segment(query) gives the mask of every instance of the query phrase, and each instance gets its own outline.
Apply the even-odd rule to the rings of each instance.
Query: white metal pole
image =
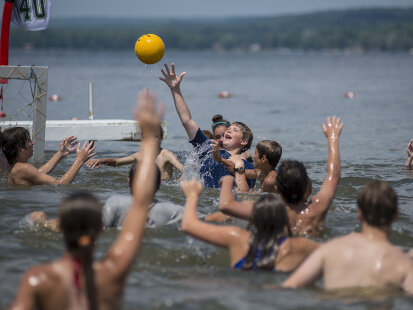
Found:
[[[91,82],[89,82],[89,119],[92,120],[94,119],[93,114],[93,83]]]

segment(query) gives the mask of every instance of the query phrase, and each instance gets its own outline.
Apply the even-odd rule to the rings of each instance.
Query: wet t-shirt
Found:
[[[200,171],[200,175],[203,180],[206,187],[219,188],[219,181],[223,176],[228,175],[232,175],[228,169],[221,163],[217,162],[212,155],[212,147],[208,147],[206,151],[200,153],[199,157],[201,164]],[[196,148],[201,148],[205,143],[210,144],[210,140],[205,136],[199,128],[194,138],[190,143]],[[244,169],[254,169],[253,163],[244,160]],[[226,151],[221,149],[220,154],[223,158],[227,159],[232,155]],[[248,179],[247,181],[249,188],[253,188],[255,185],[255,179]]]

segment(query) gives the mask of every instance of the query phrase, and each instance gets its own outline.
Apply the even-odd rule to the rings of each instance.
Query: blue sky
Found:
[[[114,17],[166,17],[179,18],[183,17],[187,18],[196,17],[219,17],[275,15],[308,12],[324,10],[366,7],[388,7],[392,6],[403,7],[413,7],[413,0],[247,0],[141,0],[51,0],[53,7],[52,16],[57,17],[84,16],[103,17],[107,16]]]

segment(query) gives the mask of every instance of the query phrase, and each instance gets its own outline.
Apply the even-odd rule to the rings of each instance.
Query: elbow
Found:
[[[218,207],[219,211],[224,212],[222,213],[226,213],[228,212],[229,202],[229,201],[224,200],[220,200],[218,204]]]

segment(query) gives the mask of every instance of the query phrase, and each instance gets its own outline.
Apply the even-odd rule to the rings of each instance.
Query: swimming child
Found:
[[[46,184],[55,185],[71,183],[82,166],[88,159],[95,155],[94,151],[96,147],[91,143],[85,142],[82,148],[73,136],[65,138],[61,143],[58,151],[48,162],[38,169],[28,162],[33,155],[33,150],[34,142],[31,140],[29,131],[21,127],[13,127],[4,130],[1,134],[0,139],[0,143],[3,153],[7,160],[10,167],[8,175],[8,182],[11,184],[34,185],[41,185]],[[76,150],[76,158],[71,167],[60,179],[56,179],[49,174],[62,159]]]
[[[306,259],[300,267],[283,283],[283,287],[297,288],[315,283],[318,279],[323,278],[323,285],[325,289],[339,289],[357,287],[386,288],[393,287],[400,288],[409,293],[413,293],[413,261],[402,251],[389,242],[388,237],[391,231],[391,225],[398,217],[397,196],[393,189],[386,183],[381,181],[374,181],[363,188],[359,194],[357,201],[358,207],[358,216],[362,227],[360,233],[353,232],[347,235],[336,238],[322,245]]]
[[[175,72],[175,67],[173,63],[171,69],[165,64],[165,71],[161,70],[163,77],[159,78],[170,88],[177,112],[190,140],[194,147],[198,147],[207,143],[209,144],[212,140],[207,139],[192,117],[188,107],[182,95],[180,88],[180,84],[186,72],[182,72],[178,77]],[[229,126],[224,135],[223,144],[223,148],[221,151],[221,156],[227,159],[231,157],[240,157],[241,153],[249,149],[253,139],[253,135],[248,126],[241,122],[234,122]],[[206,187],[219,188],[218,181],[222,176],[230,174],[226,167],[212,158],[211,146],[208,151],[204,152],[199,156],[202,161],[202,165],[200,169],[200,173]],[[245,161],[245,168],[249,169],[253,167],[252,163]],[[254,187],[256,180],[249,180],[248,184],[250,188]]]
[[[181,185],[187,199],[182,222],[182,230],[193,237],[220,247],[228,248],[230,256],[230,264],[232,268],[246,270],[262,269],[287,272],[294,270],[311,252],[317,248],[318,244],[306,238],[293,238],[290,233],[287,214],[285,208],[285,203],[275,195],[269,194],[263,196],[254,204],[250,222],[251,229],[249,231],[236,226],[223,226],[206,223],[198,219],[196,208],[202,188],[201,182],[193,181],[183,181]],[[225,178],[234,180],[232,176],[225,176]]]
[[[59,210],[60,226],[63,233],[66,249],[62,257],[56,261],[31,268],[25,275],[22,281],[16,298],[10,309],[16,310],[21,309],[76,309],[80,310],[93,309],[121,309],[124,289],[128,274],[135,261],[142,242],[147,211],[153,199],[155,191],[155,160],[159,145],[159,126],[163,112],[155,112],[155,97],[146,91],[139,95],[139,108],[136,116],[142,131],[141,152],[142,156],[134,182],[133,203],[123,225],[121,232],[102,261],[94,261],[93,257],[96,240],[102,229],[102,209],[101,205],[94,196],[84,192],[72,195],[63,201]]]
[[[297,161],[289,160],[283,161],[279,167],[276,179],[276,191],[280,194],[287,204],[287,212],[290,224],[293,234],[298,235],[317,235],[324,229],[326,216],[336,192],[340,178],[341,171],[339,149],[339,137],[344,125],[338,117],[327,117],[327,122],[322,124],[322,130],[328,141],[328,145],[329,151],[327,165],[327,175],[318,193],[314,195],[311,201],[307,203],[305,195],[311,188],[306,170],[303,164]],[[220,211],[233,216],[249,219],[252,211],[253,201],[247,201],[240,202],[236,201],[232,192],[232,182],[228,181],[222,183],[219,205]]]
[[[171,180],[173,177],[173,168],[175,167],[181,174],[183,171],[183,165],[178,159],[176,155],[172,152],[164,148],[160,147],[159,152],[156,159],[156,162],[161,171],[161,180]],[[101,167],[101,165],[116,166],[126,165],[135,163],[139,161],[141,157],[140,152],[137,152],[132,155],[120,158],[115,158],[93,159],[89,160],[86,164],[88,167],[92,169]],[[160,143],[162,142],[163,138],[163,130],[160,125],[160,131],[161,133],[159,137]]]

